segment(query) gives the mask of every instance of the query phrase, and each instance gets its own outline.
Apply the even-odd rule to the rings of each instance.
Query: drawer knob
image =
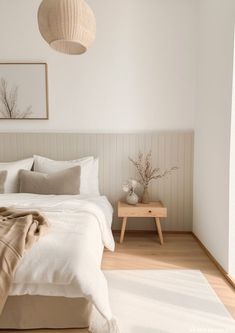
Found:
[[[150,210],[147,212],[152,213],[152,211]]]

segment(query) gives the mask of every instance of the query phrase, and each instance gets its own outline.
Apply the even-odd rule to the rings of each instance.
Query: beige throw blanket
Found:
[[[18,211],[4,207],[0,209],[0,314],[1,314],[9,292],[17,266],[24,254],[25,250],[30,249],[35,242],[48,230],[49,224],[46,218],[37,211]]]

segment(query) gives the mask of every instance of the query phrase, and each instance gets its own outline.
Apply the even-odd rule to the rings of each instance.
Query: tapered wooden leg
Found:
[[[127,220],[127,217],[124,217],[123,219],[121,231],[120,239],[120,243],[122,243],[124,239],[125,232]]]
[[[160,242],[161,245],[164,243],[163,238],[161,227],[160,218],[156,217],[155,220],[157,229]]]

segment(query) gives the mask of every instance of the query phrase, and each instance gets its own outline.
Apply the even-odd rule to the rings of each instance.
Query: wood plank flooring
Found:
[[[221,300],[225,305],[233,317],[235,318],[235,291],[225,279],[215,265],[207,256],[191,234],[164,234],[164,245],[161,246],[155,234],[129,234],[127,233],[123,244],[116,243],[116,251],[113,253],[105,250],[102,265],[103,270],[124,269],[196,269],[201,270]],[[89,331],[85,330],[73,329],[59,330],[64,333],[86,333]],[[51,330],[38,330],[37,333],[51,333]],[[118,234],[115,235],[116,240],[120,239]],[[6,331],[12,333],[18,331]],[[35,331],[24,331],[28,333]]]

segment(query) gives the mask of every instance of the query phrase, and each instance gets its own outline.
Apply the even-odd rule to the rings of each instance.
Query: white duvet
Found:
[[[34,295],[43,295],[73,297],[86,297],[93,303],[94,307],[105,319],[104,326],[103,323],[99,323],[99,314],[95,322],[91,323],[90,331],[98,333],[113,332],[118,332],[118,330],[109,305],[108,292],[106,280],[100,268],[103,250],[104,245],[110,250],[114,250],[114,242],[111,230],[112,214],[112,207],[106,198],[102,196],[91,198],[79,196],[63,196],[24,194],[4,194],[0,196],[0,206],[13,206],[18,209],[36,209],[41,211],[48,219],[50,223],[50,227],[49,232],[36,243],[31,250],[26,252],[16,272],[11,290],[9,295],[21,295],[25,294]]]

